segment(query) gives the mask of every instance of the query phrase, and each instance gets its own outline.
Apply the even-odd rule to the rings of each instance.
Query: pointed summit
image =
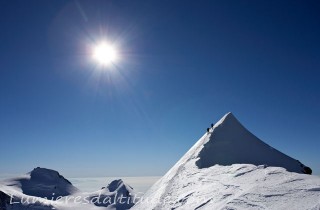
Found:
[[[222,121],[230,119],[235,119],[235,117],[232,112],[229,112],[225,114],[220,120],[224,120]]]
[[[94,203],[96,206],[107,207],[109,207],[106,209],[118,209],[120,210],[129,209],[134,205],[135,199],[134,201],[135,193],[133,189],[133,188],[128,185],[121,179],[116,179],[118,180],[113,180],[111,183],[106,186],[108,187],[104,187],[100,190],[93,193],[89,196],[89,200],[94,199],[98,199],[98,202]]]
[[[247,130],[236,118],[230,111],[225,115],[201,137],[191,149],[159,180],[145,193],[144,197],[146,202],[141,202],[135,205],[131,210],[150,209],[226,209],[256,209],[261,207],[263,209],[279,209],[279,206],[284,209],[289,209],[293,206],[299,206],[298,209],[314,209],[318,204],[317,202],[320,195],[320,191],[311,191],[307,189],[317,189],[320,184],[320,179],[315,176],[308,176],[298,173],[311,173],[311,169],[305,166],[298,161],[282,153],[263,142]],[[311,198],[306,203],[305,198]]]
[[[207,168],[216,164],[223,165],[242,164],[265,165],[282,167],[292,172],[303,173],[308,173],[308,167],[305,166],[298,161],[280,152],[262,141],[250,132],[241,124],[231,112],[229,112],[218,121],[208,135],[208,138],[203,143],[197,154],[193,154],[198,158],[196,165],[200,168]]]
[[[119,192],[124,192],[126,193],[133,190],[134,189],[130,186],[124,183],[122,179],[117,179],[119,180],[115,180],[110,183],[107,187],[107,189],[111,192],[115,192],[116,190],[119,194]]]
[[[240,123],[233,114],[232,112],[229,112],[223,116],[215,125],[215,127],[221,124],[229,122],[230,123],[235,123],[236,125],[236,123],[240,124]]]

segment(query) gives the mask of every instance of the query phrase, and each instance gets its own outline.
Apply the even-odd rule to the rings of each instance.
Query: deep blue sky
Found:
[[[316,174],[320,174],[320,132],[320,5],[318,1],[131,1],[23,1],[2,1],[0,3],[0,161],[0,174],[24,173],[38,166],[56,169],[66,176],[132,176],[163,175],[203,134],[210,123],[218,120],[229,110],[252,132],[267,143],[310,166]],[[113,71],[100,71],[90,57],[90,46],[102,39],[107,39],[117,44],[122,58]]]

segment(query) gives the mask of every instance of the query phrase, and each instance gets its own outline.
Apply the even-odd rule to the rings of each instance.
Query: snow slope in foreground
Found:
[[[314,176],[303,174],[312,170],[296,160],[282,153],[266,144],[245,129],[231,113],[228,113],[206,134],[170,169],[165,176],[153,185],[140,202],[133,207],[134,210],[149,209],[242,209],[305,209],[320,210],[320,178]]]

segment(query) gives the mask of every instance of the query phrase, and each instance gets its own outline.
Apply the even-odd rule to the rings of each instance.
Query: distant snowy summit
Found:
[[[73,194],[79,191],[79,190],[71,184],[71,182],[66,179],[56,171],[49,169],[38,167],[25,175],[27,176],[18,177],[20,178],[11,179],[11,186],[20,187],[23,193],[27,195],[40,197],[45,198],[43,197],[55,199],[60,196],[65,196]]]
[[[52,209],[65,210],[69,209],[86,210],[98,210],[102,209],[107,210],[123,210],[131,208],[134,204],[134,199],[135,193],[132,187],[123,182],[121,179],[112,181],[111,183],[99,190],[94,192],[82,192],[71,184],[72,183],[66,179],[56,171],[49,169],[38,167],[25,175],[0,182],[0,210],[19,210],[28,209],[47,210]]]
[[[261,165],[282,167],[292,172],[311,174],[312,170],[298,161],[284,154],[265,143],[258,138],[245,128],[235,117],[231,112],[229,112],[211,128],[207,138],[201,142],[201,146],[194,156],[198,158],[196,165],[200,168],[207,168],[216,164],[223,165],[228,165],[240,163],[241,164],[246,164]]]
[[[104,207],[108,207],[112,209],[123,210],[130,209],[134,204],[134,199],[135,193],[132,187],[125,183],[120,179],[111,182],[107,187],[103,187],[101,190],[91,193],[89,197],[92,199],[96,198],[94,197],[99,197],[95,205],[98,206]],[[123,203],[120,207],[119,203],[121,202]]]
[[[64,210],[124,210],[128,209],[137,210],[213,210],[225,210],[229,209],[238,210],[255,210],[259,209],[272,210],[320,210],[320,177],[309,175],[312,171],[309,167],[273,148],[256,137],[245,128],[241,124],[232,113],[228,113],[205,133],[196,143],[167,173],[148,190],[144,196],[137,198],[132,188],[120,179],[116,180],[99,190],[90,193],[82,192],[56,171],[43,168],[36,168],[24,176],[0,182],[0,210],[19,210],[28,209],[47,210],[51,209]]]
[[[215,209],[277,209],[291,209],[301,210],[305,209],[320,210],[320,177],[305,174],[311,174],[311,169],[298,161],[288,156],[273,148],[259,139],[247,130],[235,117],[232,113],[227,113],[201,137],[191,149],[157,182],[148,190],[144,196],[133,208],[135,210],[148,209],[153,210],[176,209],[206,209],[210,210]]]

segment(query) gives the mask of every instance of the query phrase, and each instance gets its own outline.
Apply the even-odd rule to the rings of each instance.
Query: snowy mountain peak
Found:
[[[49,169],[37,167],[33,170],[24,176],[8,180],[11,184],[9,185],[15,186],[19,186],[24,194],[32,196],[52,198],[55,199],[60,196],[66,196],[79,191],[78,189],[71,184],[71,182],[66,179],[56,171]]]
[[[222,117],[214,126],[215,127],[216,127],[226,124],[232,125],[234,127],[243,127],[243,126],[239,121],[232,113],[233,112],[229,112]]]
[[[103,188],[95,193],[91,194],[90,198],[94,198],[98,196],[99,198],[99,202],[94,204],[97,206],[101,206],[108,207],[111,209],[123,210],[131,208],[134,204],[134,199],[135,193],[133,189],[133,188],[128,185],[121,179],[116,179],[118,180],[114,180],[109,184],[108,184],[106,188]],[[112,201],[113,202],[109,202],[105,203],[102,201],[105,200],[108,199]]]
[[[242,125],[230,111],[220,119],[210,130],[205,138],[201,140],[200,146],[194,155],[197,159],[196,165],[200,168],[207,168],[216,164],[223,165],[242,164],[265,165],[282,167],[292,172],[303,173],[310,173],[311,169],[305,166],[298,161],[284,154],[265,143],[255,136]]]
[[[50,182],[58,180],[66,183],[71,185],[71,183],[70,181],[66,179],[56,171],[51,169],[37,167],[27,174],[30,174],[31,179],[40,180],[47,182]]]
[[[93,192],[82,192],[75,187],[66,179],[55,170],[38,167],[26,174],[18,177],[5,180],[0,182],[0,209],[7,210],[19,210],[26,209],[49,210],[53,209],[64,210],[72,209],[83,210],[98,210],[102,209],[109,210],[126,210],[131,208],[135,202],[135,196],[136,194],[132,188],[120,179],[112,181],[110,184],[100,190]],[[10,202],[14,202],[11,205]]]
[[[225,114],[218,122],[227,120],[228,119],[235,119],[235,117],[232,112],[229,112]]]
[[[267,209],[319,209],[320,187],[320,179],[315,176],[309,176],[302,173],[311,174],[311,169],[305,166],[297,160],[290,157],[273,148],[259,139],[247,130],[236,118],[230,111],[225,115],[200,138],[194,145],[169,171],[148,190],[144,196],[144,200],[149,202],[139,202],[133,208],[134,210],[147,209],[152,209],[156,210],[165,209]],[[308,197],[308,201],[304,200]]]
[[[107,187],[110,192],[113,192],[117,190],[123,186],[124,184],[123,180],[121,179],[116,179],[118,180],[113,180]]]

